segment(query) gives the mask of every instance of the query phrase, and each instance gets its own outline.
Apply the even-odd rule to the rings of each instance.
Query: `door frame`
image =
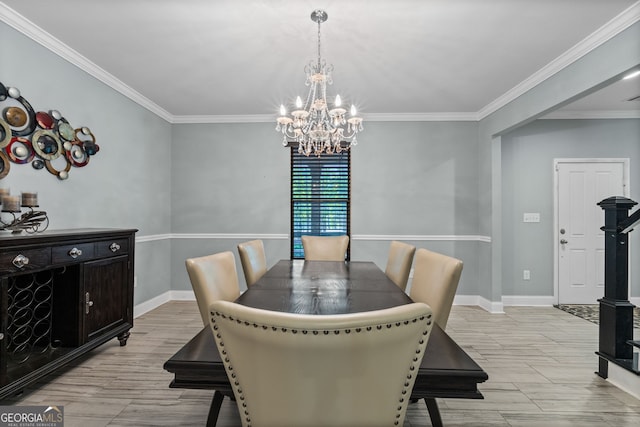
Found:
[[[559,304],[559,257],[558,242],[560,238],[559,228],[559,173],[558,168],[560,164],[581,163],[622,163],[623,167],[623,192],[622,196],[629,197],[630,191],[630,158],[554,158],[553,161],[553,266],[554,294],[553,298],[556,304]],[[628,284],[630,288],[632,282],[631,277],[631,264],[629,264],[629,269],[628,273],[629,277]],[[631,246],[629,246],[629,256],[631,256]]]

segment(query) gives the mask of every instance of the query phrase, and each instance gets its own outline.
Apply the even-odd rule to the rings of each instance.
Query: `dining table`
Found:
[[[363,261],[326,261],[280,260],[257,281],[238,297],[235,302],[250,307],[291,313],[324,315],[354,313],[388,308],[412,302],[411,298],[391,280],[384,273],[375,263]],[[477,386],[488,379],[487,373],[438,325],[434,324],[412,392],[411,401],[425,400],[432,426],[437,427],[443,425],[436,398],[484,399]],[[191,339],[164,364],[164,369],[175,375],[168,387],[192,389],[209,389],[214,391],[206,426],[215,426],[224,396],[235,399],[210,328],[205,327]]]

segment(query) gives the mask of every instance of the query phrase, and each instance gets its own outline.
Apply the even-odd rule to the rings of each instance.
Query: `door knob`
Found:
[[[569,242],[565,239],[561,239],[560,242],[562,244],[566,244]]]

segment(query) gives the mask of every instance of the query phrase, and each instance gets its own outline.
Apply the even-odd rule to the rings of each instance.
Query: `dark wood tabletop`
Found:
[[[235,301],[246,306],[278,311],[307,314],[336,314],[360,312],[387,308],[412,302],[408,295],[398,287],[372,262],[349,262],[282,260],[277,263],[259,280]],[[435,398],[460,398],[483,399],[476,385],[487,380],[488,376],[477,363],[436,324],[434,324],[413,390],[412,399],[426,399],[433,425],[442,425]],[[220,393],[212,404],[208,425],[214,425],[223,395],[231,397],[233,394],[211,332],[209,328],[205,328],[165,363],[164,368],[175,375],[170,387],[180,388],[211,389]]]

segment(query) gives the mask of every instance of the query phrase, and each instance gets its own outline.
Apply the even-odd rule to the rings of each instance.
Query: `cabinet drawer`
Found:
[[[0,254],[0,271],[8,273],[13,273],[25,271],[30,271],[45,268],[50,264],[51,256],[51,252],[49,248],[15,249],[13,248],[6,251],[2,251]],[[22,268],[18,266],[22,264]]]
[[[52,248],[52,264],[86,260],[94,258],[94,247],[93,243],[77,243],[63,246],[57,246]]]
[[[101,257],[114,256],[123,254],[127,254],[129,251],[129,243],[128,239],[114,239],[110,240],[100,241],[95,243],[95,247],[96,257]]]

